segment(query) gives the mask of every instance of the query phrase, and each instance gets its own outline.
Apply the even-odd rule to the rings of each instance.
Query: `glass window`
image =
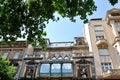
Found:
[[[109,55],[108,50],[109,49],[99,49],[99,54],[102,55]]]
[[[62,73],[62,76],[72,76],[73,74],[72,63],[42,63],[40,66],[40,76],[61,76]],[[51,73],[51,74],[50,75],[50,73]]]
[[[3,52],[2,56],[3,58],[7,58],[8,54],[8,52]]]
[[[50,64],[41,64],[40,73],[49,73],[50,69]]]
[[[61,68],[60,64],[52,64],[51,67],[51,73],[60,73],[61,69]]]
[[[97,31],[95,32],[96,36],[103,36],[104,34],[104,32],[102,31]]]
[[[103,27],[100,25],[95,25],[94,28],[96,30],[103,30]]]
[[[62,60],[62,56],[59,56],[58,59],[59,60],[61,61]]]
[[[101,62],[111,62],[110,56],[100,56]]]
[[[120,22],[118,21],[116,21],[115,24],[117,29],[120,29]]]
[[[56,60],[56,59],[55,55],[53,58],[52,56],[52,60]]]
[[[96,36],[96,38],[97,42],[99,40],[103,40],[104,38],[104,36]]]
[[[26,72],[25,76],[31,78],[29,77],[33,78],[35,74],[34,71],[35,73],[35,64],[28,64],[26,68]]]
[[[64,57],[65,60],[69,60],[69,57],[67,56]]]
[[[19,52],[15,52],[13,58],[14,59],[18,59],[19,57]]]
[[[104,71],[108,71],[106,70],[112,69],[111,64],[112,63],[102,63],[102,70]]]
[[[62,72],[65,73],[72,73],[72,64],[70,63],[64,63],[62,67]]]

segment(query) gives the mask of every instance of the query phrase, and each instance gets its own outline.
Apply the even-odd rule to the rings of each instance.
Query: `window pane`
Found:
[[[70,63],[64,63],[62,67],[62,72],[65,73],[71,73],[72,71],[72,64]]]
[[[101,31],[97,31],[95,32],[96,36],[103,36],[104,34],[105,33]]]
[[[99,49],[99,54],[102,55],[109,55],[108,50],[109,49]]]
[[[67,56],[63,58],[66,60],[69,60],[69,57]]]
[[[19,55],[19,52],[16,52],[13,57],[13,59],[18,59]]]
[[[111,64],[112,63],[102,63],[102,70],[104,71],[108,71],[106,70],[112,69]]]
[[[56,61],[56,57],[52,57],[53,62],[55,59]]]
[[[97,25],[93,27],[95,28],[93,29],[98,30],[103,30],[103,27],[101,25]]]
[[[101,62],[111,62],[110,56],[100,56],[101,60]]]
[[[49,73],[50,69],[50,64],[41,64],[40,73]]]
[[[103,40],[104,38],[104,36],[96,36],[96,38],[97,42],[99,40]]]
[[[51,67],[51,73],[60,73],[61,69],[61,68],[60,64],[52,64]]]
[[[60,60],[61,62],[62,59],[61,55],[60,57],[59,55],[58,60]]]
[[[3,52],[3,53],[2,57],[7,58],[8,54],[8,52]]]
[[[31,76],[31,78],[35,75],[34,70],[35,72],[35,64],[28,64],[26,68],[26,77],[30,78]]]

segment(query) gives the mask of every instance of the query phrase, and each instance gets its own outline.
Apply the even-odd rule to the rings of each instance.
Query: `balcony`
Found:
[[[109,19],[113,20],[116,19],[120,19],[120,15],[116,16],[109,15]]]
[[[77,44],[73,44],[75,45],[72,47],[77,48],[88,48],[88,44],[86,43],[81,43]]]
[[[109,70],[103,73],[103,78],[108,79],[120,79],[120,69],[112,69],[110,70]]]
[[[120,41],[120,37],[118,36],[114,38],[113,46],[118,42]]]
[[[116,41],[120,41],[120,37],[115,37],[115,41],[114,39],[115,43]]]
[[[100,39],[96,41],[97,46],[105,45],[108,46],[107,42],[108,41],[104,39]]]

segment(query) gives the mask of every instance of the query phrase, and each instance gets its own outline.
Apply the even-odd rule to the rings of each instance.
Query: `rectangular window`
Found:
[[[53,77],[58,76],[68,76],[66,77],[70,76],[73,76],[73,64],[71,63],[56,63],[52,62],[54,63],[42,63],[41,62],[39,75],[42,76],[46,77],[51,76]]]
[[[104,32],[100,31],[95,31],[96,36],[103,36],[104,34]]]
[[[20,52],[19,54],[19,52],[15,52],[13,58],[14,59],[18,59],[19,57]]]
[[[49,73],[50,69],[50,64],[41,64],[40,74],[41,73]]]
[[[3,58],[7,58],[8,54],[8,52],[3,52],[2,56]]]
[[[95,25],[94,27],[95,31],[98,30],[103,30],[103,27],[100,25]]]
[[[48,63],[44,63],[43,65],[43,62],[40,66],[40,76],[50,76],[50,64]]]
[[[95,25],[94,28],[96,37],[96,41],[103,39],[104,39],[104,35],[103,26],[99,25]]]
[[[109,55],[108,49],[99,49],[99,55]]]
[[[101,40],[105,39],[104,38],[104,36],[96,36],[96,41]]]
[[[118,21],[116,21],[115,24],[118,29],[120,28],[120,22]]]
[[[102,70],[105,71],[112,69],[112,67],[111,63],[103,63],[101,64],[102,66]]]
[[[117,31],[120,31],[120,21],[115,21],[115,26]]]
[[[53,63],[55,64],[51,64],[51,76],[61,76],[61,64],[57,63]]]
[[[72,64],[70,63],[64,63],[62,67],[62,72],[65,73],[71,73],[72,71]]]
[[[65,76],[72,76],[73,69],[72,68],[72,64],[70,63],[64,63],[62,66],[62,75]]]
[[[51,73],[60,73],[61,69],[60,71],[61,67],[60,64],[52,64],[51,67]]]
[[[26,66],[26,70],[25,77],[30,78],[34,78],[34,77],[36,70],[35,64],[29,64]]]
[[[109,54],[108,49],[99,49],[99,51],[100,59],[102,63],[105,62],[111,62],[111,59]]]
[[[111,62],[110,56],[100,56],[101,62]]]

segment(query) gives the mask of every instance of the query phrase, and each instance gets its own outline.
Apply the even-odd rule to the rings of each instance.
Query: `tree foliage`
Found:
[[[57,12],[63,17],[67,17],[72,21],[74,22],[75,21],[74,17],[79,16],[82,21],[83,19],[83,22],[87,22],[88,21],[87,17],[88,15],[92,15],[95,10],[96,12],[96,6],[94,0],[0,0],[0,39],[1,39],[6,42],[16,41],[18,37],[19,38],[26,38],[28,42],[34,45],[36,45],[36,44],[38,41],[41,46],[45,47],[45,41],[43,37],[47,34],[46,33],[44,30],[45,26],[46,27],[45,23],[49,23],[49,19],[50,20],[56,21],[59,20],[59,17],[56,18],[54,14],[56,12]],[[114,5],[119,0],[109,0],[112,5]]]
[[[114,6],[117,2],[118,4],[118,0],[109,0],[110,3],[112,3],[110,4]]]
[[[6,60],[8,59],[2,58],[0,55],[0,80],[14,80],[14,76],[15,72],[16,71],[14,66],[12,65],[10,65],[10,61]]]

